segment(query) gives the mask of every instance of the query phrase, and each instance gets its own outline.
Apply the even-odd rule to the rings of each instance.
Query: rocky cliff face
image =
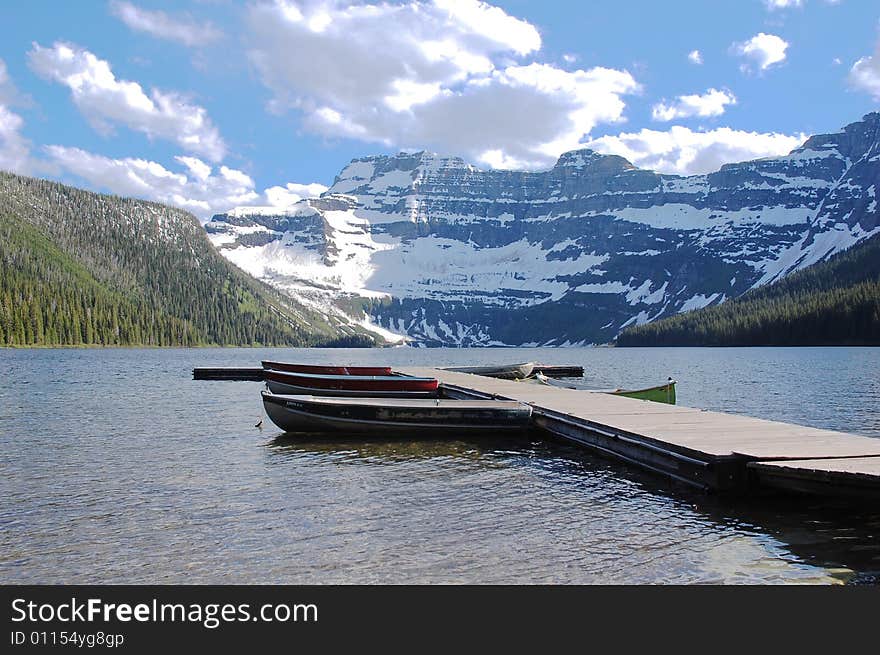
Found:
[[[787,156],[726,165],[709,175],[682,177],[637,169],[625,159],[584,150],[565,153],[550,171],[482,171],[460,160],[421,152],[356,159],[343,169],[323,197],[302,202],[275,216],[244,209],[216,216],[205,226],[214,242],[229,259],[294,296],[328,312],[351,316],[424,345],[560,345],[608,342],[625,326],[720,302],[823,259],[880,230],[876,197],[880,181],[880,114],[874,113],[834,134],[815,136]]]

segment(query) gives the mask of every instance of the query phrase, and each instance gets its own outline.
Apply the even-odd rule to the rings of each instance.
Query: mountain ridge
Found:
[[[305,200],[277,214],[217,214],[205,227],[223,254],[249,272],[297,298],[335,313],[339,300],[365,308],[352,318],[404,336],[422,345],[558,345],[608,342],[625,327],[722,301],[833,255],[880,230],[876,209],[876,184],[880,176],[880,113],[873,113],[833,134],[815,135],[788,155],[723,165],[718,171],[685,177],[638,169],[624,158],[583,149],[562,154],[553,167],[543,171],[481,170],[457,158],[423,152],[355,158],[339,172],[330,188],[317,199]],[[538,306],[559,330],[542,327]]]

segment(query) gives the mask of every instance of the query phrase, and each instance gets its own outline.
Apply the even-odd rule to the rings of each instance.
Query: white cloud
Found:
[[[736,104],[736,97],[729,91],[710,88],[702,95],[688,95],[678,96],[675,102],[669,104],[662,102],[652,106],[652,118],[657,121],[672,121],[680,118],[697,117],[710,117],[719,116],[723,114],[727,105]]]
[[[18,93],[9,76],[5,62],[0,58],[0,104],[11,104],[18,98]]]
[[[56,43],[49,49],[34,43],[29,55],[30,65],[41,76],[62,83],[70,89],[74,103],[95,128],[108,133],[113,123],[121,123],[150,137],[171,140],[187,151],[204,157],[215,162],[222,160],[226,153],[226,146],[217,129],[210,120],[205,109],[191,103],[181,95],[152,89],[149,97],[137,82],[116,79],[108,62],[79,47],[63,43]]]
[[[687,54],[688,60],[695,64],[699,65],[703,64],[703,58],[701,52],[696,49]]]
[[[863,57],[856,61],[852,67],[849,74],[849,82],[854,88],[869,93],[875,100],[880,101],[880,39],[878,42],[874,54],[870,56]]]
[[[803,5],[803,0],[763,0],[768,9],[773,10],[800,7]]]
[[[262,193],[256,192],[254,180],[244,172],[224,166],[215,168],[195,157],[179,156],[174,158],[185,170],[175,172],[156,162],[138,158],[114,159],[76,148],[51,145],[44,148],[49,163],[87,182],[94,188],[125,196],[134,197],[170,204],[190,211],[203,219],[238,206],[269,206],[284,208],[304,197],[314,197],[327,189],[319,184],[294,184],[270,187]]]
[[[0,169],[13,171],[19,173],[28,173],[31,167],[30,154],[30,142],[21,135],[21,129],[25,123],[21,117],[7,109],[4,105],[0,104]]]
[[[111,6],[111,11],[130,28],[137,31],[145,32],[159,38],[178,42],[190,47],[205,45],[215,41],[222,37],[222,32],[208,22],[199,22],[185,15],[173,16],[161,11],[152,11],[141,8],[129,2],[121,1],[112,1]]]
[[[286,208],[302,199],[316,197],[327,190],[327,186],[317,183],[306,184],[288,183],[284,186],[275,186],[265,189],[264,194],[269,206],[280,208]]]
[[[535,53],[541,48],[541,35],[532,25],[486,3],[471,0],[369,4],[305,4],[280,1],[253,5],[248,12],[249,56],[265,85],[274,93],[269,109],[278,113],[293,109],[302,112],[305,128],[332,137],[346,137],[398,147],[428,148],[460,154],[483,163],[538,167],[551,164],[562,151],[576,147],[596,124],[621,121],[625,107],[622,96],[639,91],[639,85],[628,72],[603,68],[571,71],[518,59]]]
[[[761,32],[745,42],[737,43],[732,45],[733,52],[751,61],[761,72],[775,64],[780,63],[786,59],[786,51],[790,44],[780,37],[776,35]],[[749,70],[749,64],[743,64],[743,70]]]
[[[450,22],[456,30],[471,37],[496,43],[503,48],[511,50],[520,56],[538,50],[541,46],[541,38],[536,28],[527,22],[508,15],[502,9],[477,0],[434,0],[435,7],[449,16]]]
[[[776,133],[759,133],[736,130],[726,127],[708,131],[695,131],[679,126],[674,126],[666,131],[644,129],[634,133],[624,133],[594,139],[586,146],[602,153],[621,155],[637,166],[662,172],[684,175],[708,173],[716,170],[725,163],[744,161],[762,157],[784,155],[803,143],[807,135],[788,135]]]
[[[18,101],[19,95],[8,74],[5,62],[0,58],[0,169],[9,170],[20,173],[26,173],[31,169],[30,150],[30,142],[20,133],[25,121],[20,116],[9,109],[8,105]]]

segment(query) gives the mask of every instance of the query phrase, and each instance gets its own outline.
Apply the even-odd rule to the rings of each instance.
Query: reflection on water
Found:
[[[312,361],[456,364],[541,358],[549,363],[583,363],[598,386],[647,382],[645,370],[678,378],[684,403],[880,436],[876,416],[880,351],[873,349],[620,350],[492,351],[267,351],[225,350],[0,351],[0,416],[0,573],[6,582],[308,583],[312,582],[647,583],[877,582],[880,565],[880,510],[797,499],[730,499],[708,496],[537,435],[408,440],[283,436],[266,419],[262,430],[254,427],[262,415],[257,383],[191,382],[188,370],[195,365],[249,365],[265,356]],[[722,369],[729,380],[749,381],[732,396],[716,378]],[[772,369],[787,371],[784,383],[772,377]]]
[[[383,439],[374,437],[353,436],[341,438],[337,435],[315,434],[279,434],[266,446],[276,454],[294,457],[323,454],[344,457],[378,463],[389,463],[410,459],[453,457],[481,460],[486,464],[490,464],[493,454],[509,452],[519,453],[532,444],[537,435],[521,436],[483,437],[469,435],[462,439],[444,439],[419,437],[415,435],[411,439],[396,437]]]

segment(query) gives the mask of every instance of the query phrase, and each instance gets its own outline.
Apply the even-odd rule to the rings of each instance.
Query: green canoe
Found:
[[[608,392],[612,394],[636,399],[645,400],[670,404],[676,404],[676,391],[675,389],[676,381],[670,378],[665,384],[647,388],[635,390],[630,390],[618,389]]]
[[[619,389],[586,389],[579,385],[551,379],[539,372],[535,377],[538,383],[562,388],[577,389],[597,393],[604,393],[637,399],[676,405],[676,381],[670,377],[665,384],[657,386],[635,390]]]

